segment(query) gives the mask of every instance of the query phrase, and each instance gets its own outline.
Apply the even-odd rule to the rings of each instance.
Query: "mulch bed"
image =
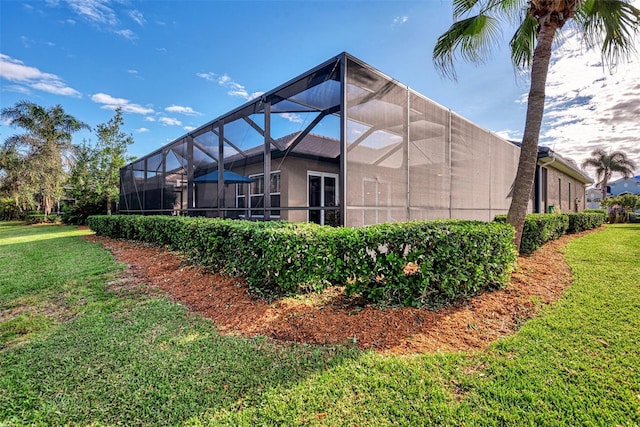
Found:
[[[319,344],[353,343],[362,349],[373,349],[382,353],[405,354],[445,351],[466,351],[484,348],[493,341],[514,333],[524,321],[536,315],[543,306],[557,300],[572,282],[572,275],[561,251],[569,240],[581,236],[586,232],[561,238],[548,243],[531,255],[519,257],[517,269],[513,274],[510,285],[501,290],[485,293],[457,305],[434,311],[412,308],[381,308],[369,305],[361,306],[356,300],[345,296],[341,287],[330,288],[323,293],[283,299],[269,303],[250,294],[242,280],[224,276],[190,264],[179,256],[164,249],[127,241],[122,241],[96,236],[84,236],[87,240],[99,243],[128,267],[112,285],[114,289],[121,287],[140,290],[151,295],[164,294],[213,322],[221,333],[249,336],[262,335],[280,341]]]

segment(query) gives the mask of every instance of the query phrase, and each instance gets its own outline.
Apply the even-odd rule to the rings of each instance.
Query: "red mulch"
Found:
[[[572,281],[571,273],[561,251],[568,241],[583,234],[566,236],[545,245],[530,256],[520,257],[510,285],[501,290],[485,293],[459,305],[441,309],[436,312],[425,309],[407,308],[383,309],[372,306],[360,306],[344,295],[341,288],[331,288],[323,293],[279,300],[269,303],[250,295],[241,280],[223,276],[189,264],[178,256],[162,248],[151,247],[136,243],[94,236],[85,236],[88,241],[98,242],[113,253],[117,260],[130,266],[112,287],[138,288],[149,294],[163,293],[216,324],[220,332],[250,336],[263,335],[277,340],[318,344],[354,343],[361,349],[373,349],[380,352],[403,354],[444,351],[464,351],[484,348],[497,339],[514,333],[523,321],[536,315],[543,306],[557,300]]]

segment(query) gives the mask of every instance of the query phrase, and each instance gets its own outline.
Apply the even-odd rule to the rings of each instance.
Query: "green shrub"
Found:
[[[512,227],[505,224],[458,221],[424,221],[376,225],[362,228],[323,227],[305,223],[267,222],[162,216],[114,216],[89,216],[88,224],[98,235],[142,241],[165,246],[182,252],[195,262],[228,275],[244,277],[253,292],[269,297],[321,290],[331,284],[345,284],[347,293],[359,295],[374,303],[415,306],[436,306],[473,295],[483,290],[501,287],[507,280],[516,258]]]
[[[59,215],[53,214],[46,215],[42,213],[38,212],[31,212],[26,215],[25,220],[26,223],[31,225],[35,224],[52,223],[61,223],[61,218]]]
[[[0,221],[23,220],[24,218],[24,213],[20,211],[13,198],[0,198]]]
[[[354,234],[345,240],[353,243],[344,254],[343,280],[347,283],[346,292],[360,294],[371,301],[410,306],[437,306],[472,296],[484,290],[500,288],[507,280],[517,257],[513,243],[514,229],[506,224],[496,224],[466,221],[419,221],[403,223],[381,224],[352,229]]]
[[[529,254],[548,241],[554,240],[565,234],[569,226],[569,219],[567,214],[546,214],[540,213],[538,214],[528,214],[525,219],[520,248],[520,254]],[[506,223],[506,215],[498,215],[494,218],[496,222]]]
[[[566,233],[575,233],[599,227],[607,220],[606,212],[602,211],[590,212],[568,213],[569,221],[569,225]]]
[[[107,212],[106,201],[101,201],[99,202],[90,202],[65,205],[62,210],[61,218],[63,223],[77,225],[87,225],[87,218],[92,215],[96,215]]]
[[[574,233],[599,227],[607,220],[606,211],[600,210],[589,210],[584,212],[574,213],[548,214],[528,214],[526,217],[521,241],[520,254],[529,254],[548,241],[554,240],[567,233]],[[500,223],[506,223],[506,215],[497,215],[494,220]]]

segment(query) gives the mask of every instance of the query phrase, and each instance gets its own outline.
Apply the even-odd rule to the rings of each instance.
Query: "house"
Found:
[[[574,161],[566,159],[548,147],[541,146],[538,151],[538,162],[534,184],[534,196],[535,212],[578,212],[584,210],[586,206],[586,196],[585,187],[593,183],[592,179],[581,170]]]
[[[613,197],[626,194],[631,194],[640,195],[640,175],[628,178],[621,178],[617,180],[609,182],[607,187],[607,191],[609,195]]]
[[[391,78],[347,53],[342,53],[282,85],[211,121],[121,169],[120,213],[179,214],[259,220],[277,219],[349,226],[359,226],[383,222],[444,218],[489,220],[508,211],[520,150],[518,146],[497,136]],[[546,212],[551,205],[561,210],[581,210],[584,206],[584,185],[592,181],[564,158],[548,149],[540,152],[530,212]]]
[[[591,188],[587,188],[585,192],[586,202],[585,209],[600,209],[602,208],[600,204],[602,200],[602,191],[598,188],[595,187]]]

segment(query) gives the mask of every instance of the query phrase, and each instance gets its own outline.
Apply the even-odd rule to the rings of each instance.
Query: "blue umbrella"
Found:
[[[229,184],[250,183],[255,181],[255,179],[252,179],[231,171],[224,169],[223,174],[224,183]],[[195,178],[194,177],[194,182],[199,183],[218,183],[218,170],[213,171]]]

